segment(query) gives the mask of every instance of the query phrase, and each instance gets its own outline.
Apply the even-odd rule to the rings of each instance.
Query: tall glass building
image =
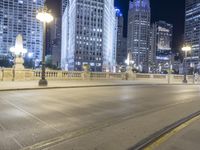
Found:
[[[188,44],[192,46],[192,57],[195,59],[199,59],[200,55],[200,0],[186,0],[186,4],[185,25],[185,44]]]
[[[22,34],[23,38],[24,46],[28,51],[29,52],[33,53],[33,55],[34,59],[39,61],[41,58],[42,45],[43,41],[42,36],[43,33],[42,24],[37,21],[36,18],[36,12],[38,8],[44,5],[44,0],[0,0],[0,54],[4,55],[8,54],[9,50],[15,43],[16,37],[18,34]]]
[[[60,68],[61,54],[61,18],[57,17],[56,19],[54,16],[54,20],[47,26],[46,45],[47,45],[46,55],[50,55],[52,58],[52,65],[56,66],[56,67]]]
[[[62,11],[62,15],[64,13],[65,9],[67,6],[69,0],[62,0],[61,7]]]
[[[128,21],[128,33],[127,46],[128,52],[132,53],[132,58],[135,64],[140,71],[148,72],[148,57],[149,45],[150,25],[150,5],[149,0],[131,0],[129,4]]]
[[[61,65],[63,70],[82,70],[82,66],[87,63],[90,67],[91,71],[114,71],[116,63],[116,52],[115,48],[116,40],[115,36],[116,28],[116,18],[114,4],[114,0],[70,0],[67,4],[62,19],[62,44]]]
[[[123,34],[124,30],[124,19],[123,15],[119,9],[116,9],[116,14],[118,23],[116,24],[118,25],[117,28],[117,53],[116,51],[117,57],[116,56],[117,65],[121,66],[119,65],[124,65],[125,63],[126,58],[127,60],[127,41],[126,43],[127,39],[126,39]]]

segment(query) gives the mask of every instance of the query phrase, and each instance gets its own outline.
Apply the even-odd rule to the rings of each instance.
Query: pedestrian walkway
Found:
[[[8,90],[8,89],[12,90],[16,89],[15,90],[27,88],[27,89],[48,88],[54,88],[71,87],[77,87],[94,86],[111,86],[118,85],[141,84],[151,84],[154,82],[148,82],[134,81],[116,80],[100,80],[96,81],[82,80],[78,80],[60,81],[62,80],[56,81],[52,80],[48,81],[48,86],[46,87],[39,87],[38,85],[38,81],[34,80],[36,81],[6,81],[0,82],[0,90]],[[161,82],[157,82],[157,84],[161,84]]]
[[[26,90],[37,89],[56,88],[72,88],[79,87],[77,88],[84,87],[93,87],[98,86],[96,87],[105,86],[113,86],[138,85],[142,85],[151,84],[155,85],[156,84],[161,84],[165,85],[169,84],[162,81],[148,80],[108,80],[64,80],[66,81],[60,80],[57,81],[53,80],[49,80],[48,82],[48,86],[46,87],[39,87],[38,85],[38,81],[36,80],[33,81],[0,81],[0,91],[17,90]],[[181,84],[183,83],[179,83],[179,85]]]
[[[199,126],[200,124],[200,120],[197,120],[173,136],[168,140],[162,144],[156,149],[159,150],[199,150],[200,148],[200,130]]]

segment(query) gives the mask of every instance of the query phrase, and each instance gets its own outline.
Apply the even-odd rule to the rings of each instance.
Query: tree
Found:
[[[47,55],[45,58],[45,66],[48,68],[55,70],[59,70],[59,68],[55,65],[52,64],[52,55]]]
[[[11,68],[12,68],[13,64],[14,64],[13,61],[13,57],[8,55],[1,55],[0,58],[0,67]]]
[[[31,58],[25,57],[24,60],[24,67],[27,68],[32,69],[36,66],[35,65],[33,58]]]

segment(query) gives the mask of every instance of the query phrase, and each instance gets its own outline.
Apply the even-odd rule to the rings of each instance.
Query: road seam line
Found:
[[[161,107],[154,109],[143,112],[136,115],[131,115],[127,117],[127,116],[114,119],[108,120],[105,122],[101,124],[96,123],[98,124],[91,126],[89,126],[89,127],[76,130],[69,132],[64,133],[64,134],[57,137],[45,140],[23,148],[20,150],[38,150],[43,149],[56,145],[65,141],[71,140],[78,137],[86,135],[99,130],[102,129],[121,123],[122,123],[127,120],[133,119],[139,117],[139,116],[147,114],[151,112],[152,113],[156,112],[163,111],[163,109],[168,109],[172,107],[174,107],[179,104],[184,104],[189,102],[187,101],[188,102],[184,102],[172,104],[162,107]],[[191,100],[189,103],[192,102]]]
[[[23,148],[23,145],[13,136],[9,137],[21,148]],[[2,128],[5,132],[6,129],[0,122],[0,128]]]
[[[20,111],[21,111],[26,114],[33,118],[42,123],[48,127],[49,127],[54,130],[58,132],[59,133],[61,133],[61,131],[60,131],[54,127],[53,127],[46,122],[42,120],[34,115],[24,110],[18,106],[11,102],[7,100],[4,102],[6,102]]]

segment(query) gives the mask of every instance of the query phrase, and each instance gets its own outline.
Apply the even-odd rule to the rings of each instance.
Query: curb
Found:
[[[86,85],[70,86],[58,86],[46,87],[42,87],[26,88],[15,88],[11,89],[13,88],[9,89],[0,89],[0,92],[13,91],[22,91],[37,90],[41,90],[56,89],[67,89],[72,88],[70,89],[77,88],[88,88],[103,87],[114,87],[125,86],[123,87],[128,86],[142,86],[146,85],[153,86],[159,86],[157,85],[164,86],[168,86],[168,85],[172,86],[176,86],[180,85],[181,86],[186,85],[184,84],[165,84],[161,83],[155,84],[151,83],[153,84],[113,84],[107,85],[109,84],[103,85]],[[191,84],[185,84],[187,85],[193,86],[197,86],[198,85]]]
[[[88,88],[103,87],[110,87],[125,86],[134,86],[138,85],[136,86],[141,85],[152,85],[150,84],[116,84],[112,85],[86,85],[80,86],[82,85],[78,86],[58,86],[52,87],[54,86],[50,87],[43,87],[27,88],[21,88],[5,89],[0,89],[0,92],[9,91],[21,91],[36,90],[40,90],[55,89],[66,89],[73,88],[71,89],[76,88]]]
[[[182,119],[181,119],[178,121],[162,129],[157,132],[154,133],[148,137],[142,140],[132,147],[127,150],[143,150],[149,146],[150,145],[154,143],[161,138],[167,134],[180,126],[185,123],[191,120],[196,117],[200,116],[200,111],[198,111],[194,113]]]

